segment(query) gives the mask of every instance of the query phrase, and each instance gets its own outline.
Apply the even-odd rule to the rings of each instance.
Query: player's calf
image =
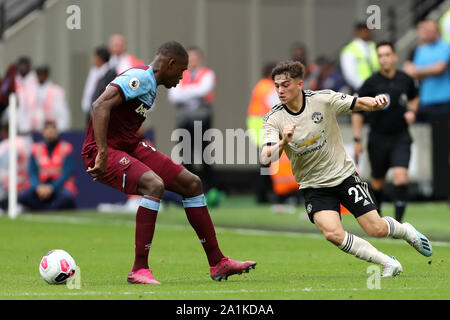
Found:
[[[345,235],[346,234],[344,230],[335,230],[331,231],[323,231],[323,234],[327,241],[328,241],[338,246],[344,241]]]

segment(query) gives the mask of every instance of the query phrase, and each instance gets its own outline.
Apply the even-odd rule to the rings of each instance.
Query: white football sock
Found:
[[[407,240],[410,236],[408,232],[408,229],[406,225],[400,223],[392,217],[386,216],[381,219],[385,220],[388,227],[388,235],[386,236],[391,237],[397,239],[402,239]]]
[[[388,264],[392,262],[392,258],[383,253],[378,250],[365,240],[347,232],[343,242],[339,247],[342,251],[353,255],[360,259],[370,262],[382,265]]]

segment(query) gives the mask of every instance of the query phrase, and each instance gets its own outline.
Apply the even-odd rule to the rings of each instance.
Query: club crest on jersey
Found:
[[[312,116],[312,118],[313,122],[317,124],[321,122],[322,122],[323,118],[323,117],[322,113],[318,112],[314,112]]]
[[[135,78],[130,79],[129,84],[130,89],[133,90],[137,90],[140,86],[140,80],[138,78],[134,77]]]
[[[126,165],[130,163],[130,159],[128,157],[124,156],[124,158],[123,156],[119,162],[121,165]]]

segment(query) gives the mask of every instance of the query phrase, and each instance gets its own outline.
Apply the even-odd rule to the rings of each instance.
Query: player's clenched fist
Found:
[[[283,138],[282,140],[284,144],[286,144],[290,142],[292,140],[295,128],[296,128],[296,126],[295,124],[291,124],[286,126],[283,128]]]
[[[380,110],[384,108],[388,103],[388,99],[386,95],[382,94],[380,95],[378,95],[373,98],[373,108],[376,110]]]

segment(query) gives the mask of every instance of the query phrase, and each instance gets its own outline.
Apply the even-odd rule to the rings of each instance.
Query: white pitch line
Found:
[[[307,232],[277,231],[256,229],[238,228],[232,228],[216,227],[216,231],[232,231],[239,234],[248,235],[273,236],[284,236],[294,238],[305,236],[312,238],[324,238],[321,234],[317,233]],[[62,216],[50,216],[22,215],[20,219],[39,222],[59,223],[78,224],[82,225],[87,224],[105,224],[105,221],[100,221],[94,218],[86,217]],[[135,227],[135,221],[127,221],[114,219],[110,219],[106,224],[130,227]],[[187,225],[180,225],[158,224],[156,228],[185,230],[189,230],[192,228]],[[383,241],[391,243],[404,245],[404,241],[388,238],[379,238],[367,237],[372,241]],[[440,241],[432,241],[432,246],[446,247],[450,247],[450,242]]]
[[[208,295],[215,294],[244,294],[267,293],[277,293],[314,292],[343,292],[350,291],[354,292],[379,291],[392,291],[429,290],[429,288],[419,287],[395,288],[382,289],[356,288],[318,288],[307,287],[303,288],[295,288],[279,290],[270,289],[252,290],[243,289],[237,290],[185,290],[173,292],[157,291],[130,292],[128,291],[123,292],[101,291],[85,291],[79,290],[72,292],[61,292],[55,293],[45,292],[7,293],[0,293],[0,297],[13,297],[28,296],[26,297],[34,296],[38,297],[53,296],[95,296],[122,295],[126,296],[131,295],[172,295],[177,294],[181,295],[196,294],[204,294]]]

